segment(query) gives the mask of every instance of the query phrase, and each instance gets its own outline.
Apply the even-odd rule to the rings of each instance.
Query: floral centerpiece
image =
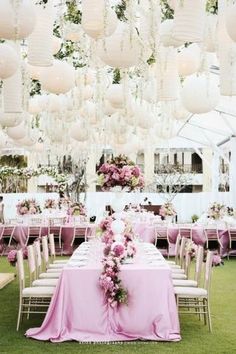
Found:
[[[7,258],[8,262],[13,266],[15,266],[17,261],[17,250],[12,250],[8,253]],[[28,258],[28,255],[27,248],[24,248],[23,251],[23,258],[26,259]]]
[[[197,248],[198,246],[191,240],[187,240],[185,247],[185,252],[189,254],[191,258],[194,258],[196,254]]]
[[[163,204],[160,209],[159,214],[161,216],[165,218],[168,217],[172,217],[176,215],[176,212],[174,208],[172,203],[168,202],[167,202]]]
[[[214,220],[218,220],[224,217],[226,212],[226,208],[225,205],[215,202],[208,208],[208,210],[207,214],[208,218],[210,218]]]
[[[128,191],[133,191],[137,189],[142,189],[144,186],[144,178],[142,173],[140,169],[134,162],[130,160],[124,155],[120,155],[116,157],[105,163],[101,166],[98,171],[98,183],[104,191],[108,191],[115,187],[119,187]]]
[[[19,202],[16,206],[17,210],[17,214],[22,216],[25,215],[32,215],[41,213],[41,209],[39,204],[37,203],[35,199],[26,199],[24,200]]]
[[[72,204],[71,204],[68,210],[68,214],[74,216],[87,216],[87,211],[85,205],[82,203],[74,203]]]
[[[47,199],[46,199],[44,204],[44,208],[47,209],[56,209],[58,205],[57,201],[54,199],[49,199],[51,198]]]
[[[115,235],[112,230],[112,222],[115,220],[111,217],[109,217],[100,222],[100,229],[103,230],[102,237],[102,241],[105,245],[104,250],[104,257],[102,261],[103,266],[103,270],[101,275],[99,279],[99,283],[104,292],[106,299],[108,303],[111,307],[115,307],[121,304],[128,304],[128,291],[123,287],[119,274],[121,265],[126,258],[133,258],[136,253],[136,248],[133,239],[134,235],[131,229],[129,224],[125,222],[126,226],[123,234],[122,241],[117,241]]]

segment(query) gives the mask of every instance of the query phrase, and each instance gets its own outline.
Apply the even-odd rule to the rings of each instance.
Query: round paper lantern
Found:
[[[180,40],[175,39],[173,36],[173,31],[174,21],[171,19],[167,19],[163,21],[160,26],[160,37],[161,43],[163,46],[170,47],[178,47],[182,45],[183,45],[184,42]]]
[[[89,136],[88,134],[88,130],[86,124],[83,122],[79,121],[75,123],[71,126],[71,129],[70,134],[72,138],[80,142],[83,142],[87,140]]]
[[[225,23],[228,34],[233,41],[236,42],[236,30],[235,26],[236,10],[236,3],[227,8],[226,12]]]
[[[54,36],[53,37],[53,53],[54,55],[58,53],[60,51],[62,43],[62,39],[58,37]]]
[[[118,22],[117,17],[115,11],[110,8],[106,8],[105,5],[106,5],[104,0],[82,0],[82,27],[86,34],[95,39],[97,39],[105,36],[107,37],[111,35],[115,30]]]
[[[122,199],[124,198],[120,198],[116,196],[116,197],[113,201],[112,199],[111,206],[112,210],[117,213],[121,213],[123,211],[125,204],[124,200]]]
[[[67,24],[66,25],[64,31],[64,36],[65,40],[69,40],[73,42],[78,42],[83,38],[83,34],[81,30],[81,26],[79,24],[69,23]]]
[[[41,75],[43,68],[44,67],[34,66],[33,66],[29,64],[27,64],[27,70],[31,79],[40,80]]]
[[[37,13],[37,18],[36,25],[33,31],[28,40],[28,53],[27,57],[28,59],[28,63],[35,66],[47,67],[53,65],[53,28],[54,16],[53,1],[49,0],[46,4],[42,5],[36,5]]]
[[[184,106],[189,112],[198,114],[205,113],[209,112],[215,108],[219,101],[220,95],[218,86],[216,80],[203,74],[198,76],[196,75],[192,75],[185,79],[181,95],[183,104]]]
[[[173,118],[175,118],[177,120],[185,120],[190,114],[183,106],[182,102],[179,99],[177,102],[176,100],[174,104],[173,105],[172,112]]]
[[[136,121],[139,127],[143,129],[150,129],[155,123],[155,118],[153,114],[149,108],[143,104],[144,105],[137,105],[137,107],[135,109],[135,115]]]
[[[21,123],[23,119],[23,115],[20,113],[6,113],[0,112],[0,123],[2,127],[13,127],[17,126]]]
[[[58,112],[66,108],[66,103],[63,99],[63,96],[61,95],[50,94],[49,96],[48,94],[48,104],[47,102],[46,110],[51,113]]]
[[[87,101],[86,101],[82,108],[79,111],[80,116],[84,118],[85,119],[87,119],[90,124],[95,125],[98,123],[98,113],[96,110],[96,106],[93,102]]]
[[[105,100],[104,107],[104,114],[108,116],[110,116],[116,112],[116,109],[112,106],[108,100]]]
[[[8,78],[3,81],[3,104],[4,112],[9,113],[18,113],[22,112],[22,76],[20,68],[18,68],[15,74]]]
[[[24,123],[21,123],[20,125],[13,127],[11,127],[7,128],[6,132],[9,137],[15,140],[23,139],[26,136],[27,132]]]
[[[112,232],[116,235],[117,234],[122,234],[124,232],[125,228],[125,224],[122,220],[118,219],[116,220],[114,220],[111,224],[111,228]]]
[[[186,42],[202,42],[203,40],[205,26],[205,22],[206,10],[205,12],[206,0],[188,0],[186,1],[177,1],[175,4],[174,20],[173,33],[173,37],[178,40]]]
[[[33,3],[29,0],[15,1],[15,5],[12,0],[0,0],[0,38],[8,39],[12,40],[21,39],[28,37],[32,32],[34,28],[36,22],[36,18],[35,9]]]
[[[17,54],[15,50],[10,46],[4,43],[0,45],[0,79],[5,79],[11,77],[16,71],[19,65],[19,59]]]
[[[112,84],[108,89],[106,93],[106,98],[112,106],[113,107],[116,109],[118,109],[123,108],[125,101],[125,95],[124,88],[122,84]]]
[[[177,59],[178,71],[179,75],[184,77],[192,74],[196,72],[198,69],[200,65],[200,48],[196,45],[193,44],[188,47],[181,50],[182,51],[177,54]]]
[[[176,49],[167,47],[160,47],[159,58],[159,62],[156,63],[156,67],[157,89],[157,96],[160,101],[169,101],[176,100],[178,95],[179,87],[179,78],[177,68],[177,54]]]
[[[29,99],[28,106],[28,112],[31,114],[39,114],[42,110],[41,106],[40,105],[40,100],[38,95],[35,96]]]
[[[75,72],[73,67],[66,62],[64,61],[55,60],[53,66],[48,68],[44,69],[41,75],[41,82],[43,89],[49,92],[57,94],[64,93],[65,93],[71,90],[75,85]]]
[[[112,36],[108,37],[103,40],[99,40],[98,49],[98,55],[102,60],[106,64],[112,67],[117,68],[128,68],[133,66],[138,65],[141,60],[145,61],[149,58],[151,54],[149,50],[143,50],[140,39],[135,31],[131,34],[128,25],[123,24],[119,24],[116,30]]]

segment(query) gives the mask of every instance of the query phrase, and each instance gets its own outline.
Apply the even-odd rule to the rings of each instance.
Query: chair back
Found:
[[[187,277],[188,279],[189,277],[189,273],[191,261],[191,255],[187,252],[186,251],[185,256],[184,267],[185,273]]]
[[[199,286],[201,276],[202,266],[203,264],[204,250],[203,246],[201,246],[199,245],[196,252],[196,258],[195,269],[194,280],[198,282],[197,283]]]
[[[50,218],[49,221],[49,225],[54,226],[58,225],[62,225],[64,224],[66,219],[64,218],[66,217],[52,217],[54,218]]]
[[[21,249],[17,251],[17,269],[19,281],[20,293],[21,296],[22,292],[22,291],[25,287],[25,276],[24,267],[23,254],[22,249]]]
[[[42,252],[44,264],[46,269],[48,268],[49,264],[49,258],[48,241],[47,236],[43,236],[42,239]]]
[[[85,227],[76,227],[75,225],[74,230],[73,238],[71,244],[72,247],[75,239],[76,238],[84,238],[86,243],[87,239],[87,229],[89,228]]]
[[[179,229],[179,233],[181,237],[184,237],[192,240],[192,227],[190,226],[186,227],[180,226]]]
[[[219,242],[220,246],[222,246],[219,238],[219,233],[217,228],[215,227],[216,228],[211,228],[206,227],[204,228],[204,232],[206,239],[207,249],[208,247],[209,241],[218,241],[218,244]]]
[[[49,239],[49,244],[50,256],[54,259],[56,258],[55,245],[54,236],[55,235],[50,233],[48,237]]]
[[[27,248],[28,254],[28,261],[29,269],[30,285],[31,287],[33,280],[37,279],[36,278],[36,268],[35,257],[35,253],[33,245],[29,245]]]
[[[205,274],[204,283],[204,287],[208,292],[209,294],[211,280],[212,270],[213,252],[208,250],[207,253],[206,261],[205,266]]]
[[[228,229],[229,241],[229,249],[232,249],[232,241],[236,241],[236,228],[229,227]]]
[[[183,267],[185,252],[185,247],[187,239],[184,237],[182,238],[181,239],[180,245],[179,256],[179,263],[181,268]]]
[[[36,240],[33,245],[34,247],[35,256],[36,266],[36,273],[37,277],[38,277],[42,270],[42,257],[41,252],[40,241],[38,240]]]

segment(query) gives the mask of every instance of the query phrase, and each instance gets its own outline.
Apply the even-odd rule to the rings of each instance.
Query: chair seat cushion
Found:
[[[207,290],[202,288],[190,287],[174,287],[174,293],[180,297],[207,297]]]
[[[55,287],[57,285],[58,279],[52,278],[48,278],[43,279],[38,279],[34,281],[33,281],[32,285],[33,287],[35,286],[39,287],[37,286],[41,286],[45,287],[43,286],[49,287],[53,286]]]
[[[172,273],[177,273],[184,274],[185,272],[183,269],[179,268],[171,268]]]
[[[48,270],[47,268],[47,273],[59,273],[60,274],[63,268],[49,268]]]
[[[176,264],[169,264],[172,270],[180,269],[182,268],[178,265]]]
[[[29,288],[24,288],[22,292],[22,296],[25,297],[30,297],[28,296],[37,297],[43,297],[41,296],[47,297],[51,297],[53,294],[55,288],[53,287],[27,287]]]
[[[172,279],[187,279],[187,276],[185,274],[177,273],[172,273]]]
[[[46,279],[44,278],[49,279],[58,279],[60,277],[61,273],[57,273],[59,272],[55,273],[41,273],[39,276],[40,279]]]
[[[66,264],[68,263],[68,260],[56,260],[52,263],[55,264],[63,264],[61,265]]]
[[[175,265],[177,264],[173,261],[168,261],[166,262],[170,265]]]
[[[173,279],[173,283],[174,287],[197,287],[197,281],[193,280],[185,279]]]
[[[61,269],[66,265],[64,264],[60,264],[56,263],[58,264],[49,264],[48,268],[49,266],[49,269]]]

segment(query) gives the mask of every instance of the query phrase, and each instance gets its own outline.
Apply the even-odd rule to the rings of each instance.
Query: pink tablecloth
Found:
[[[40,328],[29,329],[26,333],[27,336],[40,340],[50,340],[54,342],[59,342],[73,340],[84,342],[115,341],[127,341],[141,339],[145,340],[164,341],[176,341],[180,340],[180,333],[178,317],[170,270],[168,267],[164,268],[156,268],[143,264],[122,265],[121,276],[122,281],[129,293],[129,304],[120,306],[118,309],[113,309],[106,304],[103,292],[99,287],[98,280],[101,273],[101,268],[96,266],[87,266],[83,268],[66,268],[63,270],[46,316],[44,322]]]

